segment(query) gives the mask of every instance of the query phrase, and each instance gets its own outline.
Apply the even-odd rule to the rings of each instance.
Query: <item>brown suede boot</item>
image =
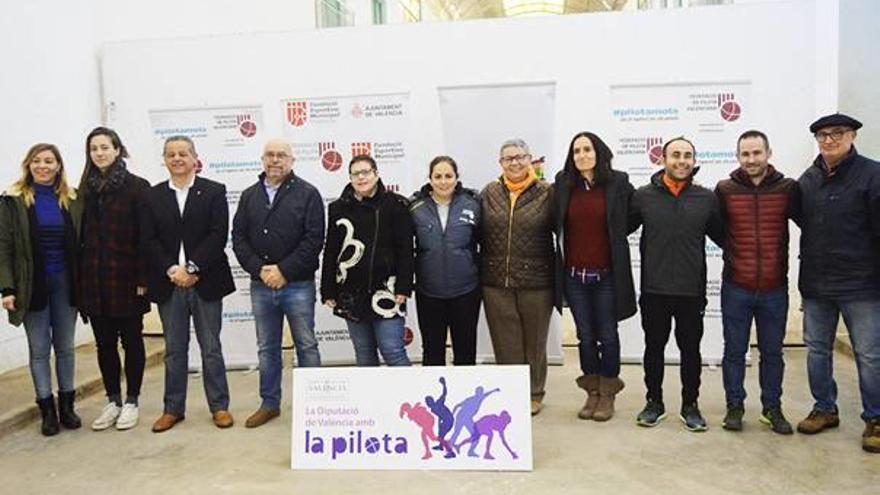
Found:
[[[862,447],[866,452],[875,453],[880,453],[880,418],[875,418],[866,422],[866,427],[863,433]]]
[[[582,375],[576,379],[576,384],[581,388],[587,392],[588,396],[584,405],[578,413],[578,418],[587,420],[592,418],[597,404],[599,401],[599,389],[600,379],[599,375]]]
[[[609,378],[607,377],[600,377],[599,386],[599,400],[593,413],[592,419],[596,421],[606,421],[612,418],[614,414],[614,403],[616,394],[620,392],[625,386],[624,382],[618,377]]]

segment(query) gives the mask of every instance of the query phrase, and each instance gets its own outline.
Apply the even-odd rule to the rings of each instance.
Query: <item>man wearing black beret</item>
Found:
[[[842,315],[851,339],[856,358],[863,409],[862,418],[866,424],[862,445],[865,452],[880,453],[880,164],[859,154],[853,144],[861,124],[857,119],[837,113],[819,118],[810,127],[819,147],[819,154],[800,178],[801,201],[798,219],[801,229],[799,288],[803,298],[804,322],[804,339],[808,349],[807,367],[810,387],[815,403],[808,417],[799,423],[797,428],[800,433],[813,434],[838,426],[837,387],[832,375],[833,346],[838,319]]]

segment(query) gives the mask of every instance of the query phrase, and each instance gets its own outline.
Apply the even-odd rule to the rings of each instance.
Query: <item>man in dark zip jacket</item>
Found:
[[[682,405],[680,417],[689,431],[704,431],[708,428],[697,406],[700,385],[701,365],[700,345],[703,333],[706,283],[705,237],[709,235],[716,244],[722,245],[723,229],[717,200],[712,191],[693,183],[696,153],[693,144],[680,136],[664,144],[661,162],[665,169],[653,175],[650,183],[635,191],[630,211],[630,231],[642,226],[640,243],[641,263],[641,288],[640,307],[645,339],[644,365],[647,404],[636,420],[640,426],[654,426],[665,417],[662,388],[664,369],[664,352],[671,330],[671,320],[675,319],[675,335],[681,358]]]
[[[232,235],[233,249],[241,267],[251,275],[250,289],[259,350],[261,406],[246,420],[245,427],[257,427],[280,415],[281,385],[283,364],[281,350],[283,317],[287,318],[295,345],[298,367],[319,367],[321,363],[318,345],[314,330],[314,320],[316,293],[315,277],[324,234],[324,205],[320,194],[314,186],[293,173],[294,156],[288,142],[274,138],[265,145],[262,157],[264,171],[257,182],[243,191],[233,220]]]
[[[799,220],[802,231],[801,240],[799,286],[803,299],[804,317],[804,339],[808,349],[807,367],[810,387],[815,403],[808,417],[798,424],[798,432],[812,434],[839,425],[836,401],[837,389],[832,376],[833,347],[839,315],[842,315],[851,339],[856,360],[863,408],[862,417],[866,424],[863,436],[863,450],[880,454],[880,163],[858,154],[853,144],[861,122],[840,113],[819,118],[809,127],[819,146],[819,154],[800,178],[801,199]]]
[[[797,207],[798,189],[796,181],[785,177],[768,162],[772,154],[767,136],[760,131],[750,130],[740,136],[737,143],[737,156],[740,166],[730,174],[730,178],[719,182],[716,191],[725,225],[724,267],[721,294],[721,305],[724,340],[723,379],[726,394],[727,412],[722,425],[725,430],[741,431],[746,394],[743,384],[745,373],[745,356],[748,351],[752,321],[756,325],[760,355],[760,378],[762,411],[760,420],[778,434],[790,434],[794,431],[782,413],[781,402],[784,367],[783,348],[788,312],[788,221]]]
[[[387,364],[393,366],[410,366],[405,346],[405,303],[412,290],[413,268],[413,229],[406,199],[386,189],[379,177],[375,160],[370,155],[356,155],[349,164],[350,183],[344,189],[340,198],[330,204],[326,244],[322,264],[321,295],[322,302],[333,309],[335,314],[346,319],[358,366],[379,366],[379,351]]]

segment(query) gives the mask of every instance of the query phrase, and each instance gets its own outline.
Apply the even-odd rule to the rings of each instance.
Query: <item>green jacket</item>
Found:
[[[14,187],[2,195],[0,203],[0,289],[5,295],[11,292],[16,296],[15,310],[9,312],[9,322],[18,327],[23,321],[31,302],[34,276],[34,257],[29,213],[20,190]],[[74,245],[78,245],[83,208],[82,202],[78,197],[75,189],[71,188],[68,194],[70,200],[68,209],[76,237]],[[78,274],[78,263],[73,262],[67,269],[71,280],[70,288],[75,288]]]

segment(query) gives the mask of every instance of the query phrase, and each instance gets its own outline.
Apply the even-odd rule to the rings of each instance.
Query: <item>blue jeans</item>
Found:
[[[742,288],[724,281],[721,292],[721,302],[724,344],[724,354],[722,362],[723,382],[728,406],[741,406],[746,398],[746,392],[743,385],[745,374],[745,356],[748,351],[752,321],[755,322],[760,355],[759,368],[759,381],[761,389],[761,403],[765,410],[781,407],[782,384],[784,371],[783,344],[787,322],[788,300],[787,286],[765,292],[759,292]]]
[[[862,419],[867,420],[880,418],[880,300],[843,301],[804,298],[804,339],[808,349],[807,365],[810,388],[815,401],[814,409],[827,412],[836,411],[837,387],[833,377],[833,347],[839,315],[842,314],[851,340],[856,360],[863,409]]]
[[[617,322],[615,316],[615,307],[613,279],[610,274],[595,283],[583,283],[581,279],[568,272],[565,277],[565,295],[571,310],[576,326],[581,370],[586,375],[598,374],[605,377],[617,377],[620,372],[620,347]]]
[[[37,311],[30,311],[25,314],[24,323],[29,349],[29,364],[37,399],[44,399],[52,396],[52,380],[49,360],[51,351],[54,347],[56,372],[59,391],[68,392],[75,390],[74,379],[75,359],[74,346],[76,310],[70,303],[70,285],[67,272],[47,275],[48,304],[44,309]]]
[[[190,315],[193,321],[202,359],[203,383],[210,412],[229,409],[229,395],[225,366],[220,338],[222,314],[222,300],[206,301],[200,297],[194,288],[182,288],[176,287],[168,300],[158,305],[166,345],[165,356],[165,379],[164,412],[180,416],[184,415],[187,391],[188,355],[190,336]]]
[[[258,352],[260,371],[260,392],[263,408],[276,410],[280,408],[282,370],[283,366],[281,350],[283,318],[287,318],[294,343],[298,367],[320,367],[321,361],[318,345],[314,330],[316,291],[314,281],[291,281],[281,289],[272,289],[259,281],[251,281],[251,299],[257,334]]]
[[[379,366],[379,357],[377,351],[381,353],[386,364],[390,366],[410,366],[411,364],[405,349],[405,330],[403,317],[396,317],[388,319],[378,319],[370,321],[356,322],[346,320],[350,337],[354,347],[357,366]]]

